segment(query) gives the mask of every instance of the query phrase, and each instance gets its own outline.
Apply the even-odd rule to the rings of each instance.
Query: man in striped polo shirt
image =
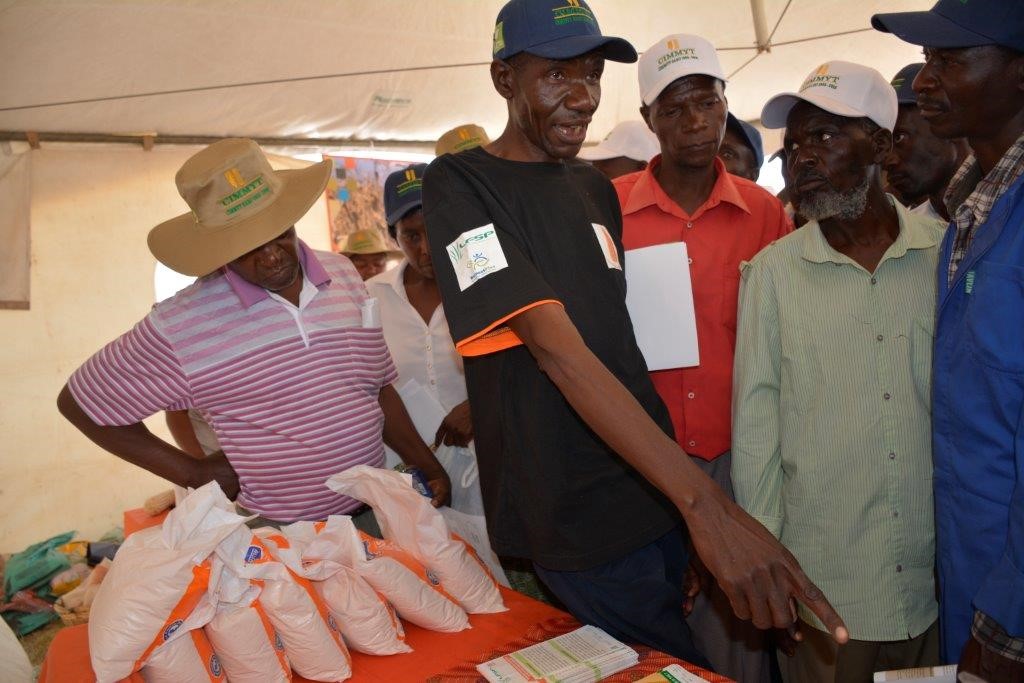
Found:
[[[786,683],[871,680],[873,671],[938,664],[937,606],[934,583],[934,531],[931,490],[930,371],[935,295],[933,280],[943,224],[912,212],[884,192],[879,168],[890,149],[897,112],[896,92],[875,69],[835,60],[811,72],[799,92],[772,97],[762,111],[762,121],[768,128],[783,128],[794,206],[810,222],[766,248],[743,267],[734,373],[732,472],[737,501],[784,543],[838,610],[849,629],[850,642],[838,649],[812,614],[800,607],[804,638],[791,657],[778,658]]]
[[[294,225],[322,194],[332,168],[329,160],[301,170],[273,171],[259,147],[251,140],[233,139],[219,141],[191,157],[178,172],[175,183],[192,212],[157,225],[149,234],[149,248],[159,261],[179,272],[200,277],[195,283],[158,305],[132,329],[100,350],[73,374],[57,399],[60,412],[94,442],[118,456],[179,485],[197,487],[213,479],[246,510],[278,523],[359,512],[361,503],[328,490],[323,482],[333,474],[358,464],[381,465],[384,460],[383,440],[428,477],[437,506],[447,501],[450,484],[443,470],[415,430],[392,383],[397,376],[373,305],[353,264],[340,255],[313,251],[296,237]],[[212,425],[223,451],[198,460],[149,433],[141,420],[158,411],[194,408]],[[361,514],[366,527],[373,529],[372,515]]]

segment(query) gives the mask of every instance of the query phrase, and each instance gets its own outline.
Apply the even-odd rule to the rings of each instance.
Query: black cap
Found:
[[[428,164],[420,163],[392,173],[386,179],[384,189],[384,205],[386,221],[388,226],[393,226],[403,217],[411,211],[422,206],[422,189],[423,177]]]
[[[753,126],[745,121],[739,119],[730,112],[727,115],[727,127],[737,133],[743,139],[754,154],[756,165],[758,169],[763,165],[764,157],[762,137],[757,129]]]
[[[879,31],[888,32],[911,44],[935,48],[961,48],[988,45],[1000,45],[1019,51],[1024,51],[1024,0],[940,0],[928,11],[875,14],[872,18],[872,26]]]
[[[917,75],[924,66],[924,63],[915,63],[906,66],[897,73],[890,82],[896,93],[898,104],[902,105],[907,104],[917,105],[916,95],[912,88],[912,84]]]
[[[510,0],[501,9],[495,23],[492,54],[494,58],[506,59],[522,51],[552,59],[569,59],[599,49],[607,60],[629,63],[637,62],[637,52],[629,42],[621,38],[602,35],[596,17],[584,0]]]

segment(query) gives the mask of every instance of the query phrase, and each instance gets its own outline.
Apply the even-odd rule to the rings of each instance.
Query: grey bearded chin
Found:
[[[822,190],[802,200],[797,208],[798,213],[809,220],[819,221],[830,218],[836,218],[840,220],[852,220],[860,217],[866,210],[868,198],[869,178],[865,177],[859,185],[847,191]]]

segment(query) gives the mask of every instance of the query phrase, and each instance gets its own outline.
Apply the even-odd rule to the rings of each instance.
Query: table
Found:
[[[411,681],[428,681],[432,683],[476,683],[484,680],[475,669],[476,664],[578,628],[580,624],[569,614],[506,588],[501,588],[503,598],[509,610],[503,613],[470,616],[471,629],[457,633],[437,633],[405,622],[406,641],[414,650],[410,653],[380,657],[352,652],[353,683],[391,683]],[[95,683],[88,652],[88,624],[62,629],[53,640],[41,669],[38,683]],[[711,673],[644,646],[634,646],[640,656],[639,664],[606,680],[616,683],[631,683],[675,662],[713,683],[729,683],[731,679]],[[125,515],[125,534],[161,523],[162,516],[150,518],[129,510]],[[131,683],[144,683],[141,675],[136,674],[125,680]],[[308,683],[306,679],[295,675],[294,683]]]

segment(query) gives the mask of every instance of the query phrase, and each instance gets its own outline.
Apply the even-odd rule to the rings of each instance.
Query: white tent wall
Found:
[[[30,151],[32,244],[31,307],[28,311],[0,310],[5,352],[0,357],[0,383],[5,397],[0,402],[0,552],[13,552],[63,530],[77,529],[84,538],[96,538],[121,520],[121,511],[140,506],[147,496],[170,487],[168,483],[96,447],[59,415],[55,404],[56,396],[72,371],[93,353],[142,318],[154,304],[154,260],[146,245],[146,232],[158,222],[188,210],[175,188],[174,176],[181,164],[199,148],[159,146],[148,152],[131,145],[60,145]],[[297,225],[299,236],[316,249],[330,248],[326,208],[321,201]],[[170,439],[161,415],[145,423],[159,437]],[[272,157],[275,168],[298,168],[308,163],[283,157]]]
[[[226,136],[386,142],[430,141],[452,126],[473,121],[498,136],[504,123],[504,105],[492,89],[488,73],[492,25],[503,0],[24,0],[0,0],[0,138],[15,138],[31,132],[61,134],[155,134],[158,145],[148,152],[131,145],[52,144],[31,152],[31,311],[0,311],[5,353],[0,358],[0,511],[0,552],[11,551],[70,527],[94,537],[119,520],[119,513],[167,484],[93,446],[58,415],[53,401],[69,373],[98,348],[141,318],[153,303],[153,262],[144,238],[148,228],[184,209],[172,183],[175,172],[195,148],[159,144],[161,136]],[[669,32],[701,33],[721,49],[731,110],[742,119],[754,120],[768,96],[797,87],[808,72],[826,60],[843,59],[872,65],[888,77],[920,56],[919,49],[868,29],[872,12],[927,9],[930,0],[594,0],[590,1],[605,33],[624,36],[642,50]],[[589,142],[600,140],[618,121],[639,118],[635,65],[608,64],[601,106],[589,131]],[[317,248],[328,247],[326,211],[315,209],[299,225],[299,234]],[[763,8],[767,33],[775,29],[770,50],[760,53],[751,8]],[[150,420],[151,430],[166,438],[162,419]],[[766,138],[766,153],[776,148],[777,133]]]

